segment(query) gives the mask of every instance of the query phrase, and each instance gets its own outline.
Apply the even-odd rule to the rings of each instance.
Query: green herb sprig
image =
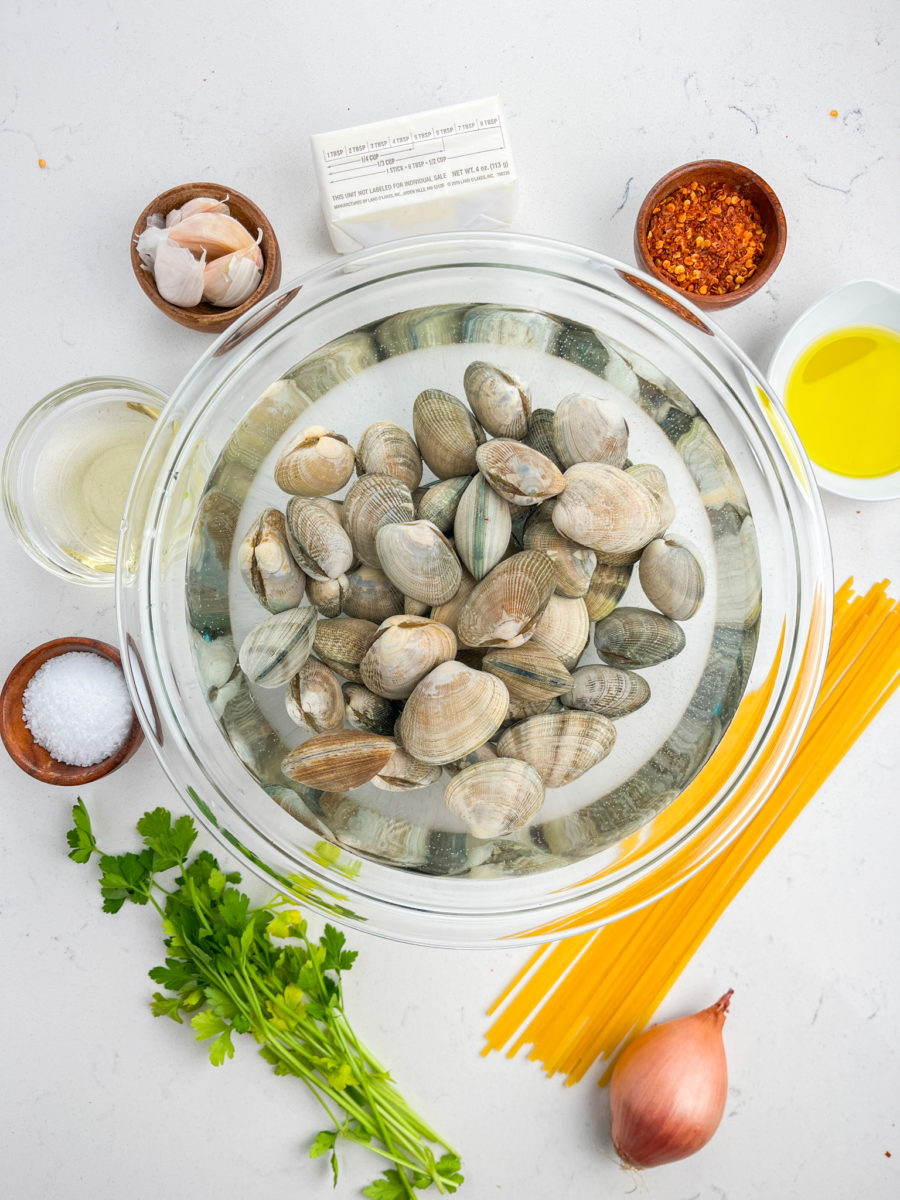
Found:
[[[249,1034],[259,1045],[259,1053],[278,1075],[294,1075],[306,1083],[332,1123],[315,1137],[309,1155],[314,1158],[329,1154],[335,1185],[339,1168],[337,1148],[340,1139],[362,1144],[393,1164],[362,1191],[369,1200],[414,1200],[415,1191],[432,1186],[441,1194],[454,1193],[462,1182],[459,1155],[412,1110],[394,1086],[387,1071],[359,1041],[345,1015],[341,974],[353,966],[358,952],[346,949],[344,934],[328,924],[318,942],[310,940],[306,921],[288,898],[276,895],[263,907],[252,908],[248,896],[237,889],[240,874],[222,871],[214,856],[204,850],[188,861],[198,831],[187,814],[176,819],[163,807],[144,814],[136,825],[145,847],[138,853],[108,854],[98,847],[86,808],[80,798],[73,809],[73,828],[66,834],[72,860],[84,864],[98,854],[103,910],[115,914],[128,902],[153,906],[161,916],[166,948],[165,964],[152,969],[149,976],[165,990],[153,994],[151,1012],[182,1024],[187,1017],[198,1041],[210,1041],[209,1060],[217,1067],[234,1055],[234,1034]],[[159,877],[178,870],[171,884],[164,886]]]

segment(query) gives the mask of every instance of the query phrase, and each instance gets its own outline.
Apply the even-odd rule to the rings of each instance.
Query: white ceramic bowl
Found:
[[[785,335],[776,350],[769,366],[768,377],[773,390],[784,400],[785,387],[791,368],[801,355],[812,343],[834,330],[857,325],[874,325],[900,332],[900,289],[878,281],[863,279],[844,284],[826,295],[798,318]],[[829,471],[812,461],[812,469],[820,487],[834,494],[859,500],[887,500],[900,498],[900,471],[878,477],[864,478],[840,475]]]

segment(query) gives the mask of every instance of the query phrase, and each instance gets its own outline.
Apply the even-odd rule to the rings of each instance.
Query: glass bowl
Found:
[[[16,428],[6,448],[2,470],[3,505],[8,521],[26,552],[43,567],[71,582],[112,586],[122,512],[142,450],[168,398],[151,386],[132,379],[112,376],[83,378],[54,390],[33,406]]]
[[[673,888],[729,843],[765,800],[792,755],[810,713],[825,663],[832,599],[829,549],[820,501],[801,447],[762,377],[738,349],[680,296],[592,251],[532,237],[490,233],[412,239],[336,261],[283,288],[221,337],[184,378],[146,450],[128,502],[119,557],[117,604],[124,667],[150,744],[193,814],[268,883],[339,919],[386,936],[427,944],[476,946],[561,936],[617,918]],[[475,358],[490,360],[530,380],[535,406],[553,407],[564,394],[606,379],[625,393],[632,459],[663,467],[678,509],[673,527],[700,548],[709,586],[701,611],[686,624],[687,648],[677,659],[652,669],[652,703],[619,722],[615,753],[573,784],[553,791],[530,826],[497,840],[475,840],[442,804],[442,786],[405,793],[384,793],[368,785],[344,796],[291,784],[279,771],[282,758],[304,735],[287,719],[279,692],[251,688],[235,663],[235,646],[266,614],[244,585],[236,564],[237,546],[263,506],[285,502],[272,480],[272,465],[290,430],[321,423],[354,441],[370,422],[385,417],[411,429],[412,400],[427,386],[460,392],[464,367]],[[643,602],[634,578],[623,602]]]

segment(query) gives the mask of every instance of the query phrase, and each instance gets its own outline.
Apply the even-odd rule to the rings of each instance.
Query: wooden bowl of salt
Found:
[[[117,769],[133,755],[144,737],[125,690],[110,687],[111,676],[107,669],[97,671],[90,658],[113,664],[121,674],[121,659],[117,649],[106,643],[86,637],[60,638],[37,646],[15,665],[0,693],[0,736],[7,751],[21,769],[44,783],[67,786],[80,786],[99,779]],[[42,687],[31,703],[25,698],[30,683],[45,664],[72,653],[86,656],[83,664],[68,660],[65,681],[60,675],[59,665],[41,679]],[[26,707],[33,709],[31,723],[61,757],[56,757],[38,740],[26,720]],[[91,748],[100,748],[101,758],[87,765],[64,760],[63,749],[67,758],[92,757]],[[77,671],[74,693],[79,701],[76,712],[72,714],[73,671]],[[54,717],[54,701],[58,696],[58,712]]]

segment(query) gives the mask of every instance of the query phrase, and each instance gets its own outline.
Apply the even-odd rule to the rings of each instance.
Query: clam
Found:
[[[587,592],[584,597],[590,619],[595,622],[603,619],[613,611],[620,601],[630,582],[632,571],[632,564],[616,565],[600,561],[593,572]]]
[[[453,527],[455,518],[461,498],[471,480],[471,475],[453,477],[439,481],[423,490],[421,497],[416,503],[415,517],[418,519],[431,521],[442,533],[448,534]]]
[[[547,787],[556,788],[565,786],[581,776],[609,754],[617,737],[615,727],[607,718],[594,713],[569,710],[564,712],[531,717],[504,732],[498,742],[498,754],[502,757],[517,758],[529,763],[535,768]]]
[[[698,559],[687,545],[679,539],[670,536],[653,540],[643,551],[639,567],[639,578],[647,599],[666,616],[677,621],[687,620],[696,613],[704,596],[704,574]]]
[[[363,729],[387,736],[391,736],[400,711],[399,706],[394,702],[372,692],[361,683],[348,682],[343,685],[343,693],[346,710],[346,718],[354,728]]]
[[[251,682],[267,687],[283,686],[298,671],[311,653],[316,630],[316,609],[307,605],[270,616],[246,635],[240,648],[239,661],[242,671]]]
[[[484,361],[475,361],[467,367],[464,376],[464,385],[467,401],[484,429],[493,436],[499,438],[522,438],[527,431],[531,405],[530,391],[527,386],[513,375]]]
[[[432,607],[430,615],[432,619],[448,627],[456,634],[459,614],[476,584],[476,579],[463,567],[461,580],[458,590],[450,600],[441,605]]]
[[[523,543],[526,549],[533,549],[545,554],[552,562],[555,574],[555,590],[557,594],[569,597],[585,596],[589,589],[597,561],[595,552],[572,541],[559,532],[550,520],[536,520],[528,523],[523,533]]]
[[[309,603],[315,607],[323,617],[338,617],[342,611],[344,599],[348,588],[347,576],[343,574],[334,579],[318,580],[310,579],[307,584],[307,596]]]
[[[355,465],[354,452],[344,437],[320,426],[312,426],[302,431],[281,453],[275,465],[275,481],[283,491],[299,496],[327,496],[340,490],[350,479]]]
[[[356,683],[362,683],[358,667],[378,631],[378,625],[372,621],[345,616],[338,618],[318,620],[315,630],[313,648],[317,657],[339,675]]]
[[[297,607],[303,599],[306,585],[306,578],[290,551],[286,534],[284,514],[274,508],[268,508],[262,513],[243,539],[238,554],[238,563],[243,579],[264,606],[273,613]]]
[[[461,644],[469,646],[513,646],[522,644],[531,637],[535,624],[551,598],[555,584],[555,576],[552,564],[546,556],[536,551],[524,551],[499,563],[475,587],[460,612],[457,623],[457,634]]]
[[[419,682],[404,706],[399,725],[401,740],[405,749],[421,762],[437,765],[454,761],[468,754],[490,739],[499,727],[508,707],[508,692],[500,680],[489,674],[471,669],[456,661],[441,663]]]
[[[456,637],[449,628],[428,618],[402,615],[391,617],[383,622],[360,664],[360,675],[365,686],[378,695],[391,699],[403,699],[409,696],[420,679],[440,663],[453,659],[457,649]]]
[[[402,613],[404,605],[403,593],[395,587],[385,573],[379,568],[368,566],[362,566],[347,574],[347,587],[344,599],[344,613],[348,616],[374,622],[378,625],[389,616]]]
[[[568,708],[593,712],[612,719],[626,715],[643,706],[650,699],[650,687],[642,676],[630,671],[602,664],[592,664],[577,668],[573,673],[573,688],[560,697],[562,704]]]
[[[562,469],[553,439],[554,411],[549,409],[537,408],[531,414],[528,424],[528,429],[522,440],[527,445],[538,451]]]
[[[568,670],[572,670],[580,658],[587,644],[590,633],[590,619],[584,599],[553,595],[534,627],[532,637],[533,642],[546,648],[555,654]]]
[[[484,839],[502,837],[525,826],[539,812],[544,800],[544,784],[538,772],[529,763],[509,758],[499,757],[492,760],[468,766],[453,777],[447,786],[444,797],[447,808],[463,821],[473,837]]]
[[[416,759],[402,747],[398,746],[386,764],[372,779],[374,786],[387,791],[408,791],[428,786],[436,781],[441,775],[441,766],[423,763]]]
[[[594,640],[598,654],[610,665],[629,668],[653,666],[672,658],[684,648],[686,639],[683,631],[673,620],[654,611],[635,607],[618,607],[612,614],[596,624],[594,630]]]
[[[406,596],[404,598],[403,614],[407,616],[428,616],[432,606],[422,601]]]
[[[291,719],[298,725],[316,734],[343,727],[345,707],[340,681],[332,670],[315,658],[309,658],[290,680],[285,700],[286,709]]]
[[[510,506],[490,485],[485,477],[479,473],[472,478],[459,502],[454,523],[454,537],[457,554],[476,580],[482,579],[503,557],[509,544],[512,527]]]
[[[358,475],[373,474],[385,474],[398,479],[411,490],[419,485],[422,475],[422,461],[421,456],[410,434],[400,426],[390,421],[378,421],[368,427],[361,436],[357,445],[355,462]]]
[[[556,697],[533,700],[526,700],[516,697],[511,697],[509,707],[503,723],[504,728],[515,724],[529,717],[548,712],[557,712],[562,711],[562,705]]]
[[[342,512],[342,522],[361,561],[370,567],[381,567],[374,539],[378,531],[385,524],[414,520],[415,512],[411,493],[406,483],[389,474],[365,474],[355,482],[349,490],[345,499]]]
[[[668,529],[675,517],[676,513],[675,506],[668,489],[668,484],[664,473],[656,464],[644,463],[634,463],[625,468],[628,474],[642,483],[658,501],[660,508],[660,518],[657,536],[661,535]]]
[[[351,790],[367,782],[385,766],[396,748],[392,739],[364,731],[352,730],[334,730],[311,738],[289,753],[282,763],[282,771],[290,779],[324,791],[338,791]]]
[[[286,531],[292,554],[309,578],[321,580],[338,578],[348,570],[354,559],[353,547],[347,534],[339,522],[320,506],[304,498],[294,497],[288,503],[286,513]]]
[[[420,867],[426,862],[431,835],[429,829],[383,813],[341,792],[324,792],[319,799],[319,805],[332,837],[338,844],[364,856],[385,862],[393,866]]]
[[[619,395],[615,389],[598,381],[598,386],[605,386],[605,395],[569,394],[561,400],[555,412],[553,428],[553,439],[559,461],[564,468],[587,462],[603,462],[620,468],[626,459],[628,438],[628,426],[615,398]]]
[[[440,479],[474,474],[477,469],[475,454],[477,447],[486,440],[483,430],[470,411],[455,396],[437,389],[429,389],[419,394],[415,401],[413,411],[413,425],[415,438],[423,458],[434,474]]]
[[[384,572],[395,586],[405,595],[432,605],[440,605],[451,599],[458,589],[462,575],[462,569],[450,542],[431,522],[420,520],[381,526],[376,535],[376,547]]]
[[[531,702],[546,702],[571,689],[573,681],[569,672],[553,653],[542,646],[530,642],[519,647],[492,649],[484,656],[482,668],[501,679],[506,686],[512,700]]]
[[[653,494],[637,479],[616,467],[605,463],[587,462],[570,467],[565,474],[566,487],[558,498],[552,514],[552,522],[563,535],[598,552],[629,552],[641,549],[656,535],[660,521],[660,506]]]
[[[476,460],[479,469],[495,491],[513,505],[534,505],[559,494],[565,486],[564,477],[553,461],[524,443],[510,439],[497,438],[484,443],[476,452]]]

